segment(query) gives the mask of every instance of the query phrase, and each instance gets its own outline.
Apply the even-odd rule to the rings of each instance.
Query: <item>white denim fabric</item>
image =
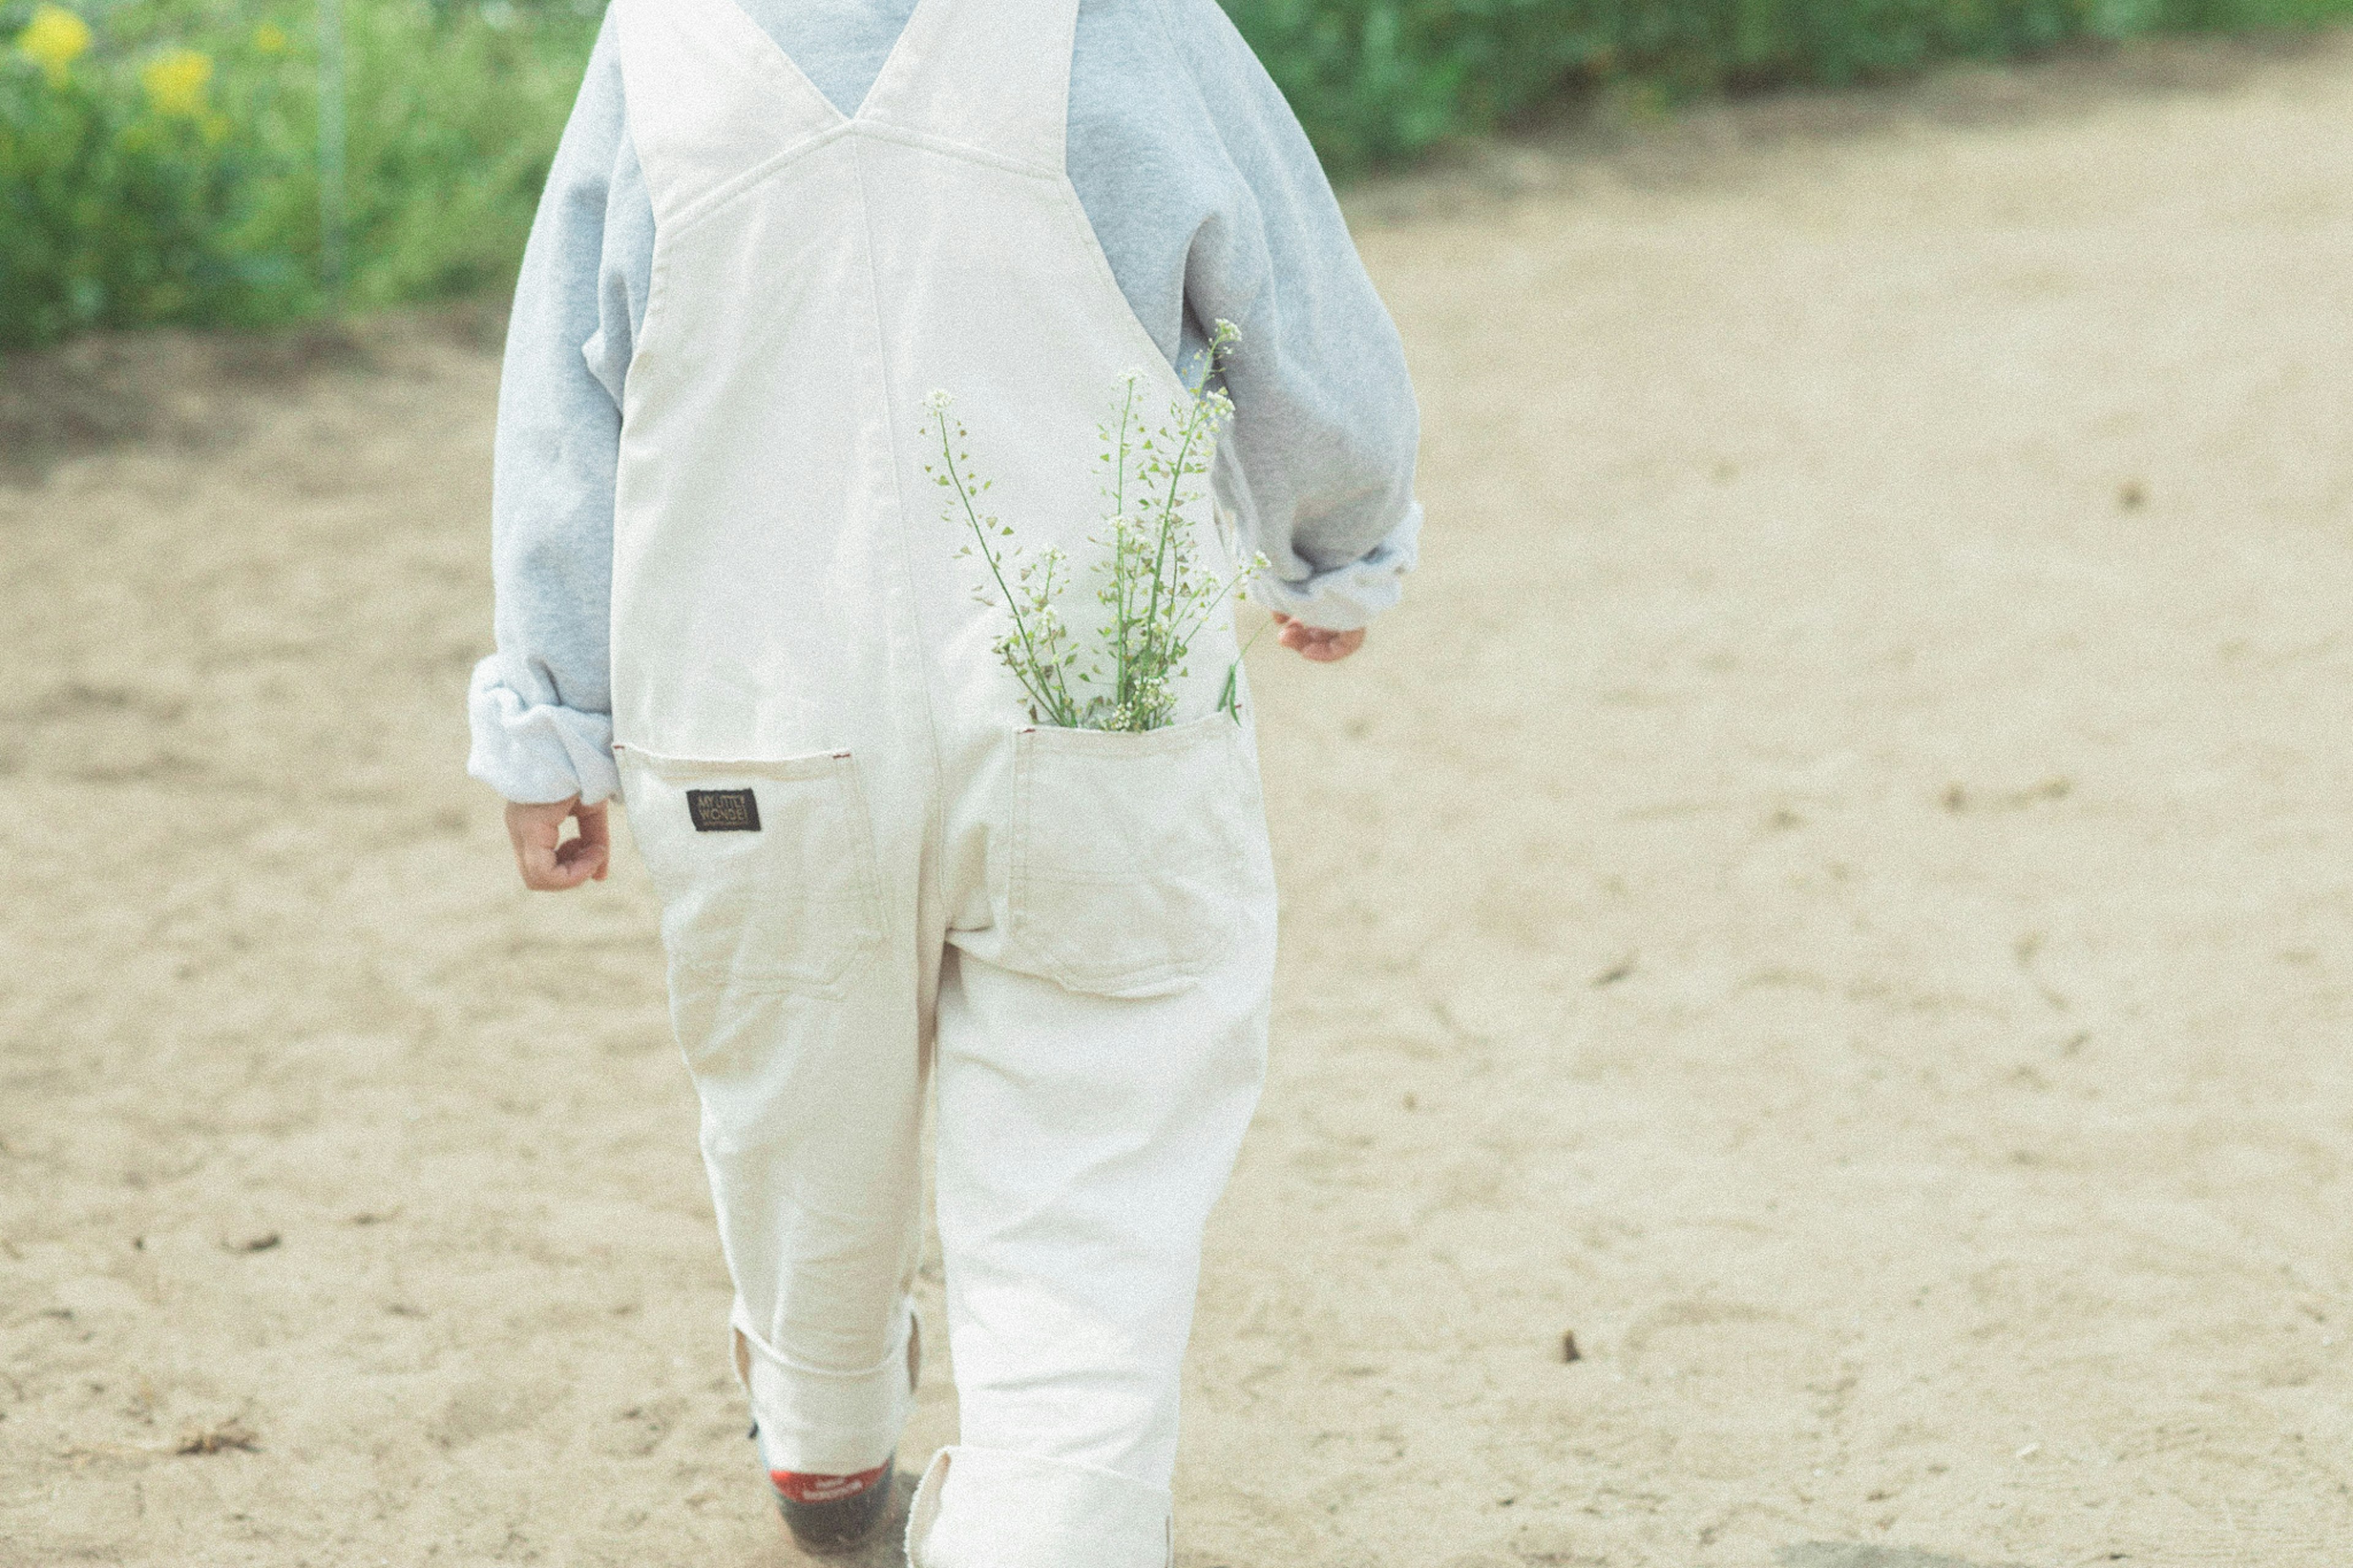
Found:
[[[1338,631],[1361,626],[1398,601],[1421,520],[1412,497],[1418,419],[1402,344],[1366,273],[1312,148],[1281,94],[1215,0],[1082,0],[1070,72],[1067,169],[1122,289],[1166,362],[1184,364],[1219,318],[1238,323],[1246,347],[1225,380],[1240,413],[1220,451],[1219,489],[1243,536],[1272,563],[1253,595],[1268,606]],[[513,801],[604,800],[619,787],[612,758],[609,635],[614,505],[621,404],[653,286],[654,213],[630,126],[615,27],[608,14],[550,174],[516,286],[501,376],[491,513],[497,647],[471,680],[470,771]],[[845,113],[868,92],[912,10],[914,0],[739,0],[746,15]]]
[[[856,114],[839,111],[730,0],[617,0],[615,14],[632,126],[658,220],[653,292],[625,390],[615,518],[612,642],[614,744],[631,828],[662,899],[675,1026],[702,1101],[702,1144],[736,1293],[737,1354],[770,1465],[810,1473],[851,1474],[884,1463],[901,1438],[916,1361],[907,1286],[921,1238],[918,1133],[926,1092],[937,1096],[937,1205],[963,1433],[926,1478],[909,1546],[915,1568],[1166,1568],[1179,1382],[1207,1214],[1223,1187],[1262,1080],[1276,908],[1252,731],[1216,705],[1238,651],[1229,616],[1198,634],[1173,728],[1129,735],[1039,727],[992,647],[1004,611],[974,599],[983,569],[931,479],[926,395],[949,391],[989,501],[1032,552],[1057,544],[1085,563],[1101,520],[1096,430],[1131,370],[1156,414],[1185,390],[1120,291],[1063,167],[1064,107],[1076,0],[922,1]],[[1186,512],[1203,560],[1230,567],[1231,550],[1202,500]]]

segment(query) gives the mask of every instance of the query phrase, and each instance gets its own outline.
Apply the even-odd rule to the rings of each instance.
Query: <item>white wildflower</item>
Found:
[[[974,500],[989,484],[971,476],[963,426],[950,427],[947,394],[934,391],[924,402],[944,465],[938,481],[952,493],[943,519],[971,532],[959,555],[980,554],[997,595],[982,584],[978,597],[1002,606],[1011,624],[992,647],[1022,685],[1034,721],[1063,727],[1142,731],[1172,723],[1192,641],[1267,563],[1260,555],[1228,577],[1202,568],[1202,547],[1188,512],[1204,496],[1187,484],[1204,479],[1212,468],[1218,435],[1233,412],[1230,401],[1211,381],[1240,332],[1221,320],[1159,429],[1147,431],[1135,403],[1145,373],[1131,369],[1117,377],[1113,420],[1099,427],[1109,511],[1092,543],[1105,553],[1092,597],[1109,613],[1097,648],[1082,649],[1060,607],[1060,594],[1071,585],[1068,553],[1055,545],[1025,561],[1013,526],[978,511]],[[1239,718],[1239,658],[1229,668],[1217,710]]]

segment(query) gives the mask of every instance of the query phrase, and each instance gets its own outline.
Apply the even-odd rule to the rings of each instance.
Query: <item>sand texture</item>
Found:
[[[1871,95],[1714,110],[1655,132],[1504,148],[1354,200],[1366,254],[1408,337],[1426,406],[1427,563],[1408,605],[1344,668],[1253,655],[1287,909],[1272,1080],[1209,1250],[1180,1488],[1180,1568],[2345,1568],[2353,1549],[2353,40],[2285,51],[2180,46]],[[522,894],[489,794],[462,778],[464,675],[489,636],[485,534],[495,347],[461,314],[255,345],[154,337],[0,364],[0,1564],[786,1564],[723,1354],[726,1299],[640,866],[583,896]],[[905,1457],[950,1436],[955,1402],[935,1362]]]

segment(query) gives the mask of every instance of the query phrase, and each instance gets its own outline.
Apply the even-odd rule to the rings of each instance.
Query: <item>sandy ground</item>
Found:
[[[1259,656],[1271,797],[1289,902],[1272,1084],[1210,1246],[1180,1493],[1182,1568],[2059,1568],[2098,1563],[2341,1568],[2353,1555],[2353,39],[2282,54],[2180,47],[1867,97],[1729,108],[1651,132],[1504,150],[1356,201],[1366,251],[1410,342],[1428,410],[1429,562],[1408,607],[1341,669]],[[140,341],[13,363],[0,527],[0,1561],[12,1564],[784,1563],[722,1348],[726,1285],[707,1215],[687,1084],[665,1029],[649,889],[634,859],[595,896],[534,900],[512,885],[492,798],[460,777],[462,678],[488,635],[484,512],[495,366],[478,320],[379,323],[357,345]],[[914,1458],[953,1432],[953,1394],[934,1376],[907,1446]]]

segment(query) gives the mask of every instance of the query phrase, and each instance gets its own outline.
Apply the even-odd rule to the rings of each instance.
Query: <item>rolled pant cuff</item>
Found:
[[[911,1510],[906,1548],[910,1568],[1169,1568],[1174,1559],[1170,1491],[1106,1469],[999,1450],[956,1447],[942,1449],[927,1468]]]
[[[733,1318],[737,1365],[758,1428],[763,1459],[771,1468],[814,1475],[855,1475],[886,1463],[894,1453],[913,1405],[918,1338],[913,1310],[904,1310],[892,1352],[871,1368],[846,1373],[811,1367],[788,1358],[746,1326],[740,1305]]]

